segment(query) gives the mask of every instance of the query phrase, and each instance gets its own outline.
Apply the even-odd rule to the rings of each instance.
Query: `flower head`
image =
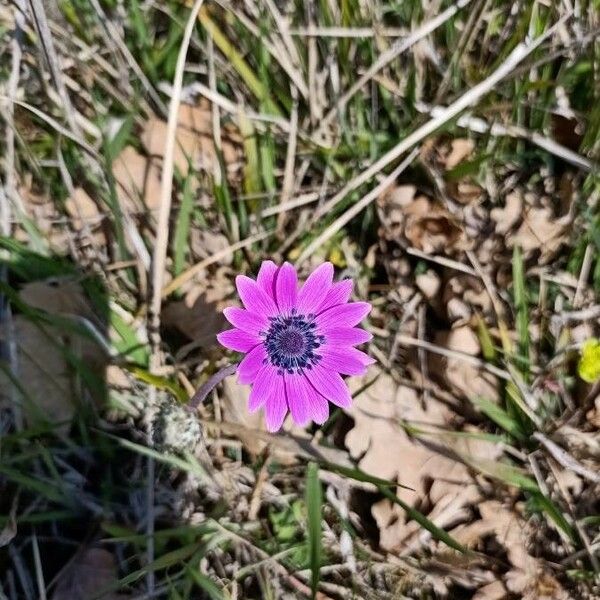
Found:
[[[348,407],[351,402],[350,392],[341,375],[361,375],[374,360],[354,347],[370,340],[372,336],[365,330],[355,327],[371,310],[371,304],[364,302],[348,302],[352,288],[352,281],[347,279],[333,284],[333,264],[326,262],[313,271],[299,290],[296,269],[287,262],[279,267],[271,261],[264,261],[255,280],[241,275],[236,278],[237,290],[245,308],[229,307],[224,310],[224,316],[235,327],[216,336],[224,347],[247,354],[238,366],[239,383],[252,385],[248,408],[251,413],[264,406],[268,431],[278,431],[289,409],[297,425],[306,425],[311,420],[321,425],[329,416],[329,402],[341,407]]]

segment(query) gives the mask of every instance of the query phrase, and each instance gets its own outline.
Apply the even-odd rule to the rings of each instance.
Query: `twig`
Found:
[[[63,105],[63,109],[68,123],[71,130],[77,134],[80,133],[74,114],[74,109],[64,83],[62,71],[54,46],[50,29],[48,23],[44,6],[42,0],[29,0],[32,13],[38,33],[41,46],[50,70],[51,75]]]
[[[558,463],[565,468],[570,470],[595,483],[600,483],[600,474],[594,472],[582,465],[574,458],[562,448],[543,434],[539,432],[535,432],[532,437],[541,443]]]
[[[581,303],[583,291],[589,276],[594,256],[594,245],[589,243],[586,247],[582,264],[573,301],[573,307],[578,308]]]
[[[504,370],[487,363],[472,355],[435,345],[428,342],[402,335],[397,336],[398,343],[414,347],[421,348],[434,353],[471,364],[485,370],[502,379],[507,380],[511,380],[510,374]]]
[[[385,37],[399,37],[405,34],[405,30],[397,28],[380,28],[375,27],[371,28],[349,27],[311,27],[289,29],[290,35],[300,37],[314,37],[337,38],[362,38]]]
[[[174,279],[162,290],[162,296],[166,297],[179,288],[196,275],[207,267],[231,255],[236,251],[249,246],[268,237],[273,234],[273,231],[266,231],[251,236],[233,244],[217,252],[189,268]]]
[[[457,126],[478,133],[488,133],[495,137],[506,136],[527,140],[550,153],[587,172],[593,171],[594,163],[568,148],[537,132],[528,130],[520,126],[495,123],[490,124],[483,119],[469,115],[463,115],[456,122]],[[435,117],[443,112],[444,108],[439,106],[431,107],[417,102],[416,109]]]
[[[297,143],[298,123],[298,99],[296,87],[292,85],[291,88],[293,103],[291,111],[290,129],[286,154],[285,167],[280,200],[280,204],[282,205],[287,203],[293,191],[294,185],[294,169]],[[286,213],[282,211],[278,216],[276,230],[277,237],[283,233],[286,219]]]
[[[428,254],[416,248],[410,247],[405,250],[409,254],[440,265],[459,271],[472,276],[477,276],[477,272],[473,269],[460,262],[441,256]]]

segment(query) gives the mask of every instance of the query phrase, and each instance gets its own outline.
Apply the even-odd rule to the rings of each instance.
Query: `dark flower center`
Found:
[[[290,374],[301,373],[303,369],[310,369],[320,361],[321,356],[315,353],[316,349],[320,347],[325,340],[324,336],[318,334],[316,330],[315,315],[298,315],[294,309],[289,316],[280,315],[276,317],[270,317],[271,324],[267,332],[262,334],[268,357],[266,360],[278,368],[278,374],[283,375],[285,371]]]

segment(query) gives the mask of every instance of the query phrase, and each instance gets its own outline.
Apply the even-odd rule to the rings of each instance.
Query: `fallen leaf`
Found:
[[[33,323],[21,315],[16,315],[13,320],[17,350],[17,370],[14,374],[26,395],[25,399],[18,395],[22,399],[24,412],[29,424],[36,424],[45,421],[56,425],[59,432],[67,435],[76,407],[76,398],[72,384],[72,377],[69,364],[64,354],[55,344],[63,345],[66,341],[59,329],[49,326],[43,327]],[[0,371],[0,380],[3,388],[13,385]],[[3,330],[2,335],[7,335]]]
[[[212,120],[212,111],[210,105],[207,101],[203,101],[197,106],[182,104],[179,109],[174,156],[174,164],[184,177],[188,172],[190,164],[197,170],[206,171],[212,175],[218,159],[215,147]],[[151,117],[145,124],[141,137],[142,144],[149,155],[162,159],[164,155],[167,132],[167,123],[156,117]],[[239,144],[239,137],[229,128],[225,128],[222,134],[222,145],[223,157],[226,165],[232,164],[240,159]]]
[[[116,562],[113,554],[106,550],[97,548],[83,550],[61,575],[57,583],[56,588],[52,596],[52,600],[88,600],[94,597],[100,597],[104,600],[124,600],[128,596],[109,591],[101,596],[97,595],[104,590],[115,586],[118,580]]]
[[[462,238],[462,230],[450,213],[439,205],[422,196],[408,206],[405,212],[406,217],[405,236],[411,245],[429,254],[438,252],[447,253],[455,246],[459,246]]]
[[[498,384],[496,378],[491,374],[459,357],[446,357],[432,354],[429,359],[429,371],[437,380],[445,382],[454,392],[467,399],[482,397],[494,401],[498,398]],[[476,334],[470,327],[465,325],[448,331],[437,332],[434,339],[434,343],[441,347],[471,356],[477,356],[480,352],[480,345]]]
[[[540,263],[545,264],[567,240],[565,229],[565,223],[556,219],[551,209],[547,208],[531,208],[526,214],[522,223],[515,235],[508,239],[507,243],[509,247],[519,246],[526,256],[535,250],[540,250]]]
[[[136,214],[146,209],[151,210],[157,210],[160,201],[161,173],[156,159],[145,157],[131,146],[126,146],[112,163],[112,170],[116,185],[116,191],[120,206],[124,210]]]
[[[450,427],[454,414],[447,406],[429,396],[424,407],[415,390],[395,383],[391,377],[373,366],[365,377],[351,379],[351,388],[357,391],[373,380],[375,381],[358,395],[347,412],[354,420],[354,426],[345,437],[345,444],[353,458],[357,459],[360,469],[372,475],[399,483],[412,489],[397,488],[397,496],[408,504],[424,510],[429,518],[438,519],[444,524],[463,518],[464,507],[479,500],[479,492],[466,466],[452,457],[451,448],[444,443],[442,431],[433,438],[416,434],[412,437],[401,425],[401,421],[427,431]],[[406,515],[399,506],[384,499],[372,506],[372,512],[380,531],[380,545],[385,551],[398,552],[405,549],[411,537],[421,531],[416,523],[406,521]],[[468,438],[459,438],[452,441],[451,447],[466,455],[482,458],[497,458],[500,452],[495,445]]]
[[[17,534],[17,529],[16,514],[18,503],[18,493],[13,499],[11,508],[7,518],[7,521],[5,525],[0,531],[0,548],[7,546],[14,539]]]
[[[22,202],[25,214],[35,225],[41,236],[45,238],[54,252],[66,254],[70,251],[69,240],[70,234],[64,224],[64,215],[59,212],[57,204],[46,189],[37,187],[31,174],[27,173],[18,187],[18,195]],[[28,244],[32,241],[27,230],[20,225],[15,230],[14,237],[18,241]]]
[[[102,217],[95,202],[94,202],[83,188],[78,187],[73,190],[72,194],[65,202],[65,207],[70,217],[73,228],[78,231],[87,226],[94,229],[101,223]]]
[[[214,232],[207,230],[194,228],[190,233],[190,246],[194,254],[201,259],[207,258],[229,247],[230,243],[226,236],[219,232]],[[233,254],[229,253],[220,260],[218,264],[227,265],[231,265],[233,261]]]
[[[10,325],[6,322],[0,330],[0,337],[7,341],[11,335],[17,349],[14,376],[18,383],[16,393],[23,403],[24,414],[29,423],[49,422],[57,425],[57,430],[65,435],[69,432],[71,421],[81,396],[78,375],[66,354],[67,350],[88,368],[104,379],[104,371],[108,358],[100,346],[91,339],[59,324],[35,322],[20,314],[16,314]],[[50,315],[59,315],[64,318],[73,317],[86,319],[102,332],[102,326],[84,295],[81,285],[71,279],[63,278],[29,283],[23,287],[19,294],[21,299],[30,306],[42,310]],[[13,381],[0,370],[0,388],[9,389],[14,388]],[[104,399],[104,390],[90,387],[89,391],[99,405]],[[22,398],[21,389],[26,397]]]
[[[511,592],[529,600],[568,600],[569,597],[556,579],[544,569],[544,563],[528,554],[528,545],[530,532],[520,511],[507,509],[501,502],[494,500],[487,500],[478,504],[478,510],[482,518],[467,525],[461,525],[450,532],[458,541],[469,547],[474,548],[487,537],[493,535],[499,543],[505,548],[508,560],[513,567],[503,577],[503,585]],[[481,594],[482,599],[489,597]],[[499,585],[495,590],[499,593]]]
[[[62,277],[58,278],[50,278],[45,280],[28,283],[22,287],[19,293],[20,298],[28,305],[54,315],[78,316],[88,319],[92,324],[101,327],[97,317],[79,282],[69,277]]]
[[[264,418],[260,410],[252,414],[248,410],[248,403],[251,387],[246,385],[241,385],[237,383],[237,376],[233,376],[225,379],[223,383],[223,397],[221,402],[223,413],[223,418],[226,422],[240,425],[250,430],[265,431]],[[259,439],[251,432],[241,434],[240,439],[247,451],[256,456],[262,452],[267,445],[264,441]]]
[[[425,298],[431,301],[439,292],[441,285],[441,280],[438,274],[430,269],[424,273],[417,275],[415,279],[416,285],[423,294]]]
[[[225,300],[233,290],[230,280],[223,280],[216,277],[211,279],[210,284],[204,285],[196,284],[188,290],[183,300],[170,301],[163,308],[161,319],[163,326],[176,329],[189,339],[194,341],[195,345],[202,347],[209,347],[216,344],[216,335],[226,327],[227,323],[222,314],[222,310],[227,304]]]
[[[508,598],[508,592],[503,582],[501,581],[495,581],[485,585],[478,589],[478,590],[472,598],[472,600],[504,600]]]
[[[450,148],[450,152],[445,157],[444,161],[446,170],[451,170],[470,156],[474,149],[475,145],[473,140],[464,138],[456,138],[451,141]]]
[[[504,235],[509,232],[521,217],[523,202],[521,194],[517,190],[507,194],[505,198],[505,206],[501,208],[497,207],[490,211],[490,217],[495,223],[495,232],[500,235]]]

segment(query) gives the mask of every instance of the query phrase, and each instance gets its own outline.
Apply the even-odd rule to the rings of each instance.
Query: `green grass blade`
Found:
[[[183,271],[188,245],[188,240],[193,204],[193,193],[194,177],[188,176],[185,181],[182,196],[182,201],[176,223],[173,241],[173,253],[174,251],[173,265],[174,275],[177,276]]]
[[[212,598],[214,600],[223,600],[225,597],[215,583],[210,578],[203,574],[193,565],[198,563],[200,560],[191,560],[187,568],[187,573],[196,585],[206,593],[208,597]]]
[[[481,410],[482,413],[488,417],[514,438],[520,441],[525,441],[527,437],[519,422],[506,411],[495,403],[485,398],[481,397],[470,400],[474,405]]]
[[[516,327],[519,340],[519,353],[529,364],[530,356],[528,301],[528,297],[525,278],[523,257],[519,247],[515,246],[512,259],[513,281],[514,299],[516,314]],[[526,368],[525,372],[529,371]]]
[[[306,500],[308,523],[308,539],[309,561],[311,572],[311,586],[313,599],[316,597],[320,575],[321,551],[321,527],[322,493],[321,486],[318,475],[318,465],[315,463],[309,463],[307,472],[306,493],[305,501]]]

